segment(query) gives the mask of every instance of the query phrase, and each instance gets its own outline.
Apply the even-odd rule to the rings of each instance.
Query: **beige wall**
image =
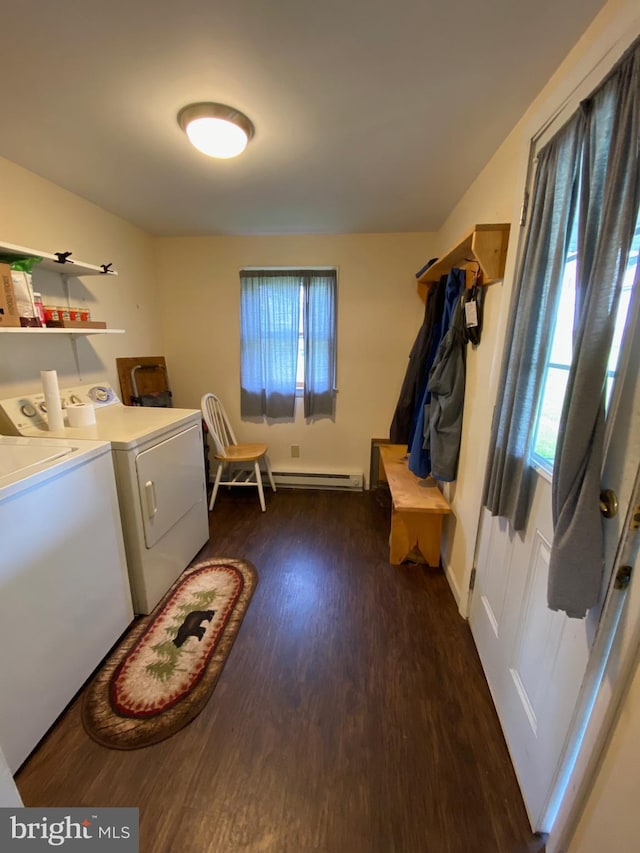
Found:
[[[77,347],[80,373],[76,367],[71,342],[66,336],[38,336],[0,334],[0,398],[40,390],[39,371],[43,369],[57,369],[61,386],[107,379],[118,388],[115,358],[119,356],[149,354],[162,351],[151,239],[142,231],[80,198],[6,160],[0,159],[0,185],[3,189],[4,204],[0,208],[0,241],[47,252],[72,251],[79,260],[96,265],[112,262],[119,275],[111,278],[90,276],[71,281],[71,303],[84,303],[90,307],[93,318],[106,321],[109,327],[127,329],[124,335],[94,336],[79,340]],[[34,288],[42,291],[45,304],[49,298],[57,304],[64,299],[60,277],[40,271],[34,273]]]
[[[197,406],[204,392],[213,391],[222,397],[240,440],[260,440],[268,442],[273,469],[341,470],[358,469],[368,476],[371,438],[387,436],[413,340],[422,320],[423,308],[413,275],[433,254],[433,235],[413,234],[306,236],[162,238],[155,241],[166,349],[178,405]],[[294,423],[254,424],[240,421],[239,269],[244,266],[302,266],[336,266],[338,270],[338,392],[335,421],[325,419],[306,424],[299,404]],[[291,444],[300,445],[300,459],[291,459]]]
[[[526,172],[526,143],[519,126],[502,145],[446,221],[438,236],[441,251],[454,244],[477,223],[511,223],[511,228],[507,264],[504,281],[486,287],[482,338],[479,347],[467,347],[467,370],[462,437],[457,481],[443,489],[454,510],[444,523],[442,560],[452,589],[463,615],[467,613],[468,588],[473,561],[484,473],[488,449],[490,428],[500,363],[519,229],[517,222]]]

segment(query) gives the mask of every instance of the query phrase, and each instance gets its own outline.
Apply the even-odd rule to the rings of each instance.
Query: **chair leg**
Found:
[[[274,481],[271,467],[268,456],[266,454],[264,457],[269,480],[273,491],[276,492],[276,486]]]
[[[256,476],[256,484],[258,488],[259,495],[261,507],[263,512],[265,512],[266,508],[264,495],[260,467],[259,462],[257,459],[254,463],[254,468]]]
[[[219,487],[224,466],[224,463],[220,462],[219,461],[214,484],[211,496],[209,506],[209,511],[211,511],[214,505]]]

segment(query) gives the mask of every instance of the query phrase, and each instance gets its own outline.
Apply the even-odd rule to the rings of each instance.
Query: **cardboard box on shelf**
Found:
[[[41,322],[36,310],[34,302],[31,273],[23,270],[16,269],[15,264],[11,264],[11,275],[17,308],[20,318],[20,325],[26,327],[41,327]]]
[[[16,302],[10,266],[7,264],[0,263],[0,328],[11,327],[19,327],[21,324]]]

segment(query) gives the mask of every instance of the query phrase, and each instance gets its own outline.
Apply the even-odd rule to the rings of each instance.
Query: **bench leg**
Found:
[[[413,549],[417,546],[429,565],[435,567],[439,565],[440,557],[442,522],[442,514],[402,513],[393,509],[391,521],[390,550],[390,563],[397,566],[406,559]]]

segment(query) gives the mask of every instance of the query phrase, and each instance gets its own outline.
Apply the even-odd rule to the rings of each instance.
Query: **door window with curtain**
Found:
[[[574,232],[564,264],[558,308],[556,314],[551,349],[546,362],[541,403],[537,414],[534,439],[531,450],[531,461],[548,473],[552,475],[562,409],[573,352],[572,331],[576,297],[575,284],[577,256]],[[615,328],[607,365],[604,407],[608,413],[614,382],[617,372],[621,349],[640,252],[640,218],[636,227],[623,282],[615,322]]]
[[[304,396],[304,418],[333,417],[335,408],[337,340],[336,336],[337,273],[335,269],[244,269],[240,271],[241,294],[241,417],[246,418],[266,417],[276,419],[294,417],[296,394]]]
[[[492,435],[483,502],[492,514],[508,518],[516,531],[525,528],[532,489],[532,462],[552,470],[552,505],[554,533],[549,569],[548,606],[579,619],[600,600],[603,563],[603,536],[599,506],[600,476],[604,456],[606,412],[632,292],[637,285],[638,227],[640,197],[640,38],[539,154],[530,221],[516,285]]]

